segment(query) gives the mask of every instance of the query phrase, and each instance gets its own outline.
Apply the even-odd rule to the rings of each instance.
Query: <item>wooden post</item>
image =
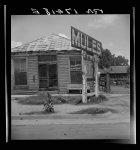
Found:
[[[96,56],[94,64],[95,66],[95,96],[98,97],[99,88],[98,90],[99,87],[98,86],[99,83],[98,82],[98,62],[97,58],[98,60],[97,56]]]
[[[82,101],[83,103],[87,103],[87,86],[86,73],[86,64],[84,58],[84,52],[82,49],[82,80],[83,78],[82,82],[83,80],[82,94]]]
[[[106,85],[107,93],[111,92],[110,91],[110,80],[109,73],[107,71],[106,78]]]

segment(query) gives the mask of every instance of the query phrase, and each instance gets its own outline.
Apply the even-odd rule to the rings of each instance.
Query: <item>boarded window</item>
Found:
[[[81,57],[70,57],[70,68],[71,82],[73,84],[82,84],[82,68],[81,61]]]
[[[15,61],[15,85],[27,85],[27,79],[26,64],[26,59],[15,59],[14,63]]]

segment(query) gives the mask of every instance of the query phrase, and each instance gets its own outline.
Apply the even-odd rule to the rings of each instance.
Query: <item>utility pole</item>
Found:
[[[87,85],[86,72],[86,64],[84,58],[84,52],[82,49],[82,80],[83,78],[82,82],[83,80],[82,94],[82,101],[83,103],[87,103]]]

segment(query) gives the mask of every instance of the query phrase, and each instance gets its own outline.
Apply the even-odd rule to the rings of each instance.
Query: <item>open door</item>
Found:
[[[39,64],[39,88],[42,89],[48,90],[52,89],[56,89],[58,85],[57,78],[57,64]]]

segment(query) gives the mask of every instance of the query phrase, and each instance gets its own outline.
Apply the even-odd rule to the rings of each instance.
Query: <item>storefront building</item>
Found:
[[[24,44],[20,46],[16,47],[11,50],[11,90],[12,92],[20,90],[21,91],[38,91],[42,90],[49,91],[54,91],[57,93],[81,93],[82,89],[82,62],[81,64],[82,58],[82,53],[80,49],[71,47],[71,40],[65,37],[54,34],[50,35],[52,36],[41,38],[29,43]],[[94,92],[94,80],[95,82],[94,73],[95,75],[94,67],[94,63],[93,56],[89,55],[86,55],[86,68],[87,86],[88,92]]]

